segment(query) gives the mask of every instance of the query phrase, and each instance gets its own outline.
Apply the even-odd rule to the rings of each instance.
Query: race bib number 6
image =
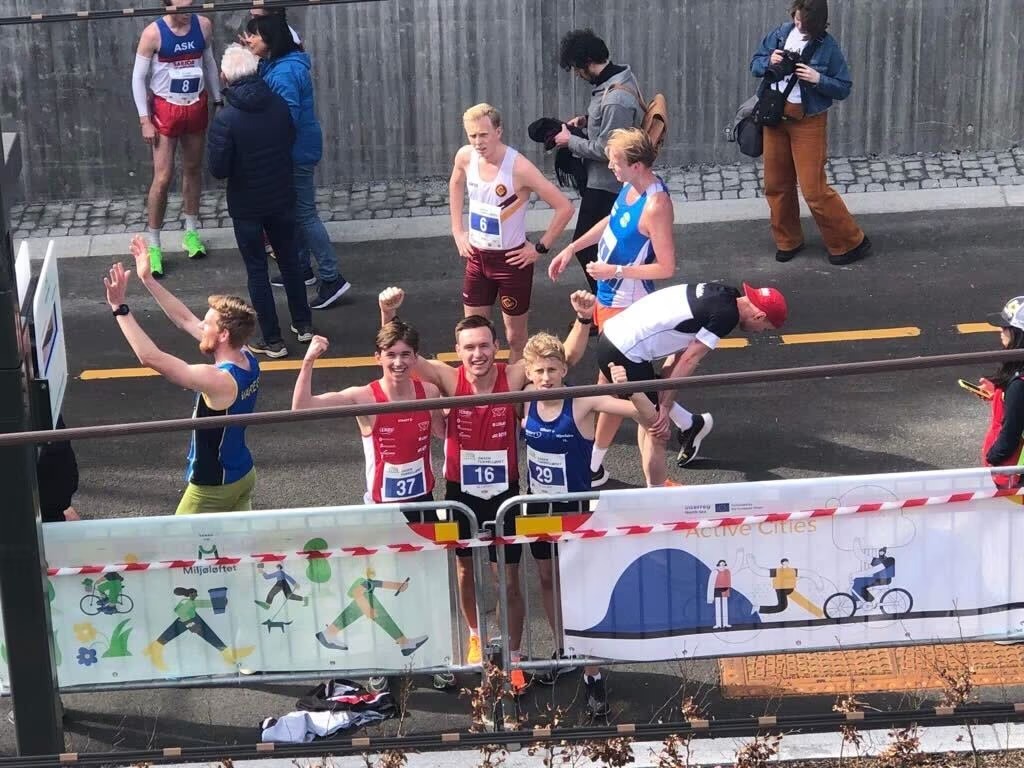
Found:
[[[469,213],[469,241],[475,247],[487,250],[502,250],[501,210],[496,206],[471,201]]]

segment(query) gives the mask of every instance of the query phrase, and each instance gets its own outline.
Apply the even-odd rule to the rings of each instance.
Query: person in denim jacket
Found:
[[[840,195],[828,185],[825,170],[827,151],[827,114],[834,101],[846,99],[853,86],[846,60],[837,41],[826,31],[828,24],[828,0],[793,0],[789,10],[793,21],[783,24],[768,34],[751,60],[750,68],[754,77],[763,78],[770,67],[781,62],[786,51],[801,53],[808,62],[796,64],[795,73],[772,84],[762,81],[761,90],[772,88],[784,92],[792,76],[798,81],[788,95],[782,122],[778,126],[764,126],[764,192],[770,208],[772,233],[777,246],[776,261],[787,262],[804,249],[805,243],[801,225],[797,188],[798,184],[821,233],[833,265],[849,264],[869,254],[871,243],[848,210]]]

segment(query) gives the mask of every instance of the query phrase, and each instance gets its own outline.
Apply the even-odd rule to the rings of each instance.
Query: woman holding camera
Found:
[[[790,9],[792,21],[783,24],[766,36],[751,61],[751,73],[764,80],[759,93],[771,88],[785,95],[784,117],[777,126],[763,126],[764,191],[770,208],[772,233],[777,246],[776,261],[787,262],[804,248],[797,188],[798,184],[817,224],[829,253],[829,262],[835,265],[849,264],[869,254],[872,245],[850,213],[839,194],[827,184],[825,169],[827,150],[827,112],[834,100],[843,100],[849,95],[852,84],[847,64],[838,43],[826,30],[828,23],[828,0],[793,0]]]

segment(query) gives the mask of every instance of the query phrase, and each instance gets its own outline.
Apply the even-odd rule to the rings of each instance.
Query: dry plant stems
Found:
[[[906,768],[910,766],[924,765],[926,758],[920,749],[920,730],[918,726],[913,726],[891,729],[888,734],[890,742],[878,756],[877,761],[879,768]]]
[[[613,768],[621,768],[634,762],[633,737],[616,737],[611,739],[591,740],[583,742],[583,755],[592,762]]]
[[[541,742],[536,742],[527,748],[527,754],[532,757],[540,755],[544,768],[553,768],[559,765],[563,768],[578,768],[584,760],[584,745],[576,742],[554,741],[549,739]],[[550,729],[557,729],[562,723],[565,716],[565,710],[561,707],[548,705],[546,711],[542,716],[539,725]]]
[[[769,764],[777,756],[782,738],[781,734],[756,735],[753,740],[738,750],[736,757],[735,768],[767,768]]]
[[[840,726],[841,742],[838,764],[841,768],[843,762],[845,749],[847,745],[851,746],[859,757],[864,737],[856,727],[848,721]],[[852,694],[839,698],[832,708],[834,712],[845,714],[861,711],[865,703],[857,700]]]

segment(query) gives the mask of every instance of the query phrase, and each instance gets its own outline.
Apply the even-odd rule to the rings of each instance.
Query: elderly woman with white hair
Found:
[[[275,358],[284,357],[289,353],[283,341],[272,291],[263,239],[264,230],[275,251],[285,286],[292,323],[291,328],[301,342],[312,338],[311,312],[297,255],[295,197],[292,181],[292,148],[295,132],[288,106],[282,97],[274,93],[258,73],[259,59],[245,47],[235,44],[227,48],[222,59],[222,76],[227,86],[224,92],[225,106],[215,115],[208,133],[208,167],[214,177],[227,180],[227,202],[238,246],[246,267],[251,302],[257,313],[263,338],[249,343],[250,350]]]

